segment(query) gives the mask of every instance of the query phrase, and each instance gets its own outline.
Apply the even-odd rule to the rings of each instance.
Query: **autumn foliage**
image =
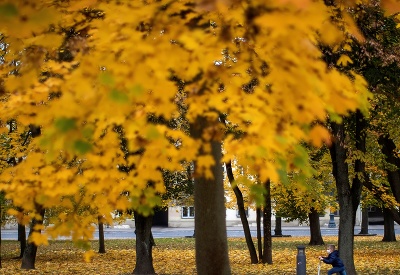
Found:
[[[204,3],[197,6],[190,2],[172,1],[137,2],[69,1],[40,1],[26,5],[23,1],[3,2],[0,9],[5,19],[1,30],[8,47],[1,67],[4,103],[1,113],[2,120],[16,119],[20,125],[36,124],[43,128],[43,137],[29,143],[28,156],[20,165],[10,168],[2,177],[2,188],[15,205],[20,207],[31,217],[35,216],[37,203],[47,208],[59,206],[69,210],[55,219],[55,234],[64,234],[73,228],[82,237],[78,224],[84,227],[92,222],[89,213],[101,214],[110,221],[111,210],[133,208],[146,213],[159,202],[156,195],[165,191],[160,168],[179,171],[181,161],[197,161],[197,172],[211,178],[210,167],[213,163],[208,141],[223,138],[218,121],[219,114],[228,114],[228,120],[247,133],[239,140],[229,136],[223,140],[227,159],[237,155],[263,179],[279,180],[279,172],[296,166],[295,158],[303,153],[298,141],[309,141],[318,146],[329,138],[327,131],[321,126],[310,126],[312,122],[325,120],[328,114],[337,118],[358,107],[365,108],[368,95],[365,81],[354,72],[351,78],[332,68],[327,68],[316,45],[318,41],[344,47],[347,34],[329,20],[332,11],[320,2],[272,2],[268,9],[259,3],[235,2],[230,4],[219,2],[208,11]],[[180,130],[149,122],[148,114],[169,119],[179,116],[177,102],[184,102],[187,120],[194,122],[200,115],[208,119],[201,140],[195,140]],[[125,158],[120,145],[121,137],[115,130],[116,125],[123,128],[130,154]],[[128,177],[115,168],[122,165],[133,168]],[[176,78],[183,82],[183,92],[179,92]],[[346,64],[348,57],[342,56],[341,63]],[[354,24],[349,18],[344,24]],[[130,198],[120,195],[129,193]]]
[[[147,216],[160,202],[160,194],[165,192],[162,170],[182,171],[182,163],[196,162],[194,177],[213,178],[211,167],[218,164],[212,154],[211,141],[224,143],[224,161],[240,156],[241,164],[247,167],[263,182],[268,179],[274,182],[282,181],[288,171],[309,170],[304,143],[319,146],[331,140],[324,123],[328,117],[333,121],[340,122],[342,117],[357,109],[366,112],[370,96],[365,80],[353,70],[342,71],[353,62],[347,54],[341,54],[335,66],[328,66],[323,60],[319,45],[327,45],[337,54],[349,48],[350,38],[364,40],[348,11],[357,3],[348,0],[335,9],[322,1],[273,0],[266,4],[262,1],[105,1],[98,0],[44,1],[21,1],[0,1],[0,13],[2,20],[0,27],[1,43],[0,84],[2,107],[0,112],[4,133],[10,133],[7,122],[16,121],[20,135],[31,125],[38,125],[42,130],[41,135],[21,144],[15,143],[4,153],[15,155],[19,165],[10,165],[2,174],[0,188],[16,208],[10,212],[25,224],[34,219],[43,219],[38,215],[42,209],[53,209],[49,222],[54,225],[44,235],[34,234],[30,237],[38,244],[47,244],[47,236],[72,235],[74,241],[89,241],[93,232],[92,224],[100,216],[111,223],[113,210],[133,209]],[[201,125],[200,136],[188,135],[179,122],[172,127],[159,121],[181,121],[182,115],[187,125]],[[241,137],[225,133],[226,124],[242,133]],[[390,1],[383,1],[389,12],[395,11],[396,5]]]
[[[13,275],[18,274],[98,274],[118,275],[126,274],[133,269],[133,264],[128,260],[135,257],[134,240],[107,240],[108,253],[95,255],[90,263],[86,263],[82,257],[83,251],[74,247],[70,242],[57,241],[41,249],[37,257],[37,263],[38,271],[20,271],[18,261],[10,259],[15,256],[16,242],[7,242],[3,243],[4,267],[1,274]],[[275,265],[252,265],[249,260],[246,245],[243,239],[229,239],[229,252],[232,269],[232,274],[262,274],[291,275],[296,273],[296,245],[308,243],[308,239],[304,237],[273,239]],[[381,274],[399,274],[400,268],[397,252],[398,247],[397,243],[380,243],[380,237],[357,237],[355,243],[356,269],[362,274],[370,275]],[[154,263],[157,274],[195,274],[194,245],[194,239],[156,239],[157,245],[154,249],[155,256],[158,260]],[[325,253],[325,246],[307,246],[306,250],[307,262],[307,274],[317,274],[318,256]],[[337,243],[336,237],[324,237],[328,243]],[[321,273],[326,273],[327,265],[321,267]],[[94,250],[97,243],[93,242]]]

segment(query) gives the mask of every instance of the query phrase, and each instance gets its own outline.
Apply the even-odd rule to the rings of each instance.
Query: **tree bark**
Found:
[[[226,229],[226,212],[224,202],[223,177],[223,172],[221,162],[222,155],[221,148],[221,143],[212,141],[212,146],[213,156],[216,164],[212,167],[214,179],[209,179],[202,176],[195,178],[195,228],[196,236],[195,240],[196,252],[196,259],[197,273],[200,275],[220,275],[231,274],[229,262]]]
[[[361,225],[361,229],[359,233],[360,234],[367,235],[369,230],[368,229],[368,222],[369,224],[368,217],[368,207],[365,207],[365,205],[362,209],[362,216]]]
[[[30,241],[29,241],[25,248],[24,253],[22,258],[21,269],[35,269],[35,263],[37,251],[37,246],[34,242]],[[45,213],[45,209],[41,209],[43,208],[41,206],[37,206],[37,209],[39,214],[41,218],[39,220],[34,218],[31,223],[30,227],[29,236],[31,236],[34,232],[41,233],[41,232],[40,228],[39,230],[34,227],[37,225],[42,225],[43,223],[43,218]]]
[[[25,225],[18,223],[18,240],[20,244],[20,254],[19,258],[22,259],[23,257],[26,246],[26,230]]]
[[[309,220],[310,224],[310,240],[309,245],[323,245],[324,243],[321,232],[320,225],[319,215],[315,208],[312,207],[310,212],[308,215]]]
[[[197,162],[195,162],[194,190],[195,212],[195,228],[196,236],[195,241],[197,275],[226,275],[231,273],[228,254],[228,250],[226,226],[226,215],[224,191],[223,180],[222,153],[222,144],[218,141],[203,141],[203,131],[212,124],[204,117],[198,117],[195,123],[192,124],[190,130],[193,137],[201,142],[205,142],[205,145],[210,145],[212,155],[214,162],[211,168],[213,178],[211,179],[202,173],[197,173]],[[199,150],[199,155],[206,155],[204,147]]]
[[[371,181],[367,178],[365,182],[364,181],[364,186],[367,187],[368,190],[371,191],[375,198],[379,201],[383,203],[385,203],[383,199],[382,199],[385,195],[386,197],[386,193],[384,192],[374,185],[373,185]],[[400,224],[400,215],[396,208],[395,207],[391,207],[386,210],[389,210],[392,217],[396,223]]]
[[[264,198],[264,209],[263,214],[264,236],[264,245],[262,263],[272,264],[273,263],[272,258],[272,240],[271,231],[272,227],[271,222],[271,214],[272,210],[271,203],[271,195],[270,180],[267,180],[265,184],[266,192]]]
[[[276,216],[275,223],[274,235],[276,236],[280,236],[284,235],[282,233],[282,218],[278,216]]]
[[[256,221],[257,233],[257,237],[258,251],[259,259],[261,259],[263,258],[263,254],[262,247],[263,246],[262,241],[261,223],[261,209],[262,208],[258,207],[256,209]]]
[[[388,135],[383,135],[379,137],[378,142],[382,147],[381,150],[385,156],[388,163],[394,166],[393,168],[389,168],[385,169],[387,174],[388,181],[391,188],[392,193],[398,203],[400,203],[400,159],[397,155],[396,150],[396,146],[392,139],[390,139]],[[399,217],[399,212],[394,207],[390,207],[390,211],[392,218],[400,225]]]
[[[394,221],[389,209],[385,207],[383,208],[384,224],[384,235],[382,241],[385,242],[396,242],[396,237],[394,225]]]
[[[153,216],[144,216],[140,214],[135,211],[134,214],[135,221],[136,243],[136,264],[132,274],[156,274],[153,265],[152,248],[153,244],[151,240],[151,231]]]
[[[232,169],[231,162],[227,162],[225,163],[227,175],[236,197],[238,209],[242,224],[246,242],[250,254],[251,262],[252,264],[256,264],[258,263],[258,259],[257,254],[252,238],[248,221],[246,214],[244,205],[244,201],[242,193],[237,185],[234,185],[234,177]]]
[[[0,209],[0,219],[1,217],[0,224],[0,268],[2,268],[2,258],[1,253],[2,255],[2,248],[1,250],[2,246],[1,248],[2,245],[1,230],[3,222],[3,207],[1,204]]]
[[[339,234],[339,246],[341,258],[342,258],[346,267],[347,275],[357,275],[354,263],[354,257],[353,253],[354,247],[354,230],[356,213],[360,200],[362,184],[360,178],[356,176],[351,186],[350,184],[348,168],[346,161],[347,157],[347,152],[345,142],[345,130],[343,124],[337,124],[332,122],[331,125],[333,137],[332,145],[330,148],[330,153],[332,161],[333,174],[335,178],[338,196],[340,213]],[[360,172],[362,165],[359,159],[355,164],[355,171]],[[359,125],[356,129],[356,133],[360,133],[361,129]],[[359,140],[359,134],[356,134],[356,139]],[[357,125],[359,115],[356,115]],[[359,145],[359,141],[356,141],[356,146]]]
[[[388,135],[381,135],[378,140],[379,144],[382,146],[381,151],[385,156],[388,163],[393,165],[395,169],[385,169],[387,173],[388,181],[392,191],[393,195],[398,203],[400,200],[400,159],[395,154],[396,146],[392,139],[390,139]]]
[[[102,216],[98,216],[98,220],[99,238],[99,249],[98,253],[106,253],[105,248],[104,228],[104,225],[102,220]]]

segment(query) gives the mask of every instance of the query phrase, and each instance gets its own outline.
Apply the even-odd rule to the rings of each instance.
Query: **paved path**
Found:
[[[193,236],[194,228],[181,228],[159,227],[153,227],[152,231],[154,238],[176,238]],[[114,228],[105,228],[105,239],[118,239],[135,238],[134,228],[129,228],[127,225]],[[305,226],[291,226],[289,227],[282,227],[282,235],[301,236],[310,236],[309,227]],[[235,226],[233,227],[227,227],[227,233],[228,237],[245,237],[241,226]],[[17,240],[17,230],[13,229],[2,229],[1,236],[3,240]],[[321,227],[321,232],[323,236],[338,236],[338,228]],[[383,225],[369,225],[369,233],[372,234],[383,235]],[[400,236],[400,226],[396,224],[395,229],[396,234]],[[256,228],[251,226],[251,233],[254,238],[256,235]],[[360,226],[356,226],[354,232],[356,234],[360,232]],[[94,239],[98,239],[97,229],[94,235]],[[274,227],[271,233],[274,234]]]

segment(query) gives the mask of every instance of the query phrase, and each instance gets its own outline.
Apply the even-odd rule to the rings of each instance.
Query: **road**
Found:
[[[157,227],[153,227],[152,231],[154,238],[177,238],[193,236],[194,228],[179,228]],[[105,239],[126,239],[135,238],[134,228],[125,228],[121,226],[118,228],[104,228]],[[300,226],[294,227],[282,227],[282,235],[299,236],[309,236],[309,228],[306,226]],[[1,236],[2,240],[17,240],[17,230],[11,229],[2,229]],[[228,237],[244,237],[243,231],[241,227],[237,226],[235,227],[227,227],[227,233]],[[321,230],[322,236],[334,236],[338,235],[338,228],[334,228],[322,227]],[[369,234],[383,235],[383,225],[369,225]],[[400,226],[395,224],[395,231],[397,235],[400,235]],[[256,235],[256,228],[251,227],[251,233],[254,238]],[[360,232],[360,227],[356,225],[354,232],[356,234]],[[94,235],[94,239],[98,239],[97,229]],[[274,234],[274,228],[271,233]]]

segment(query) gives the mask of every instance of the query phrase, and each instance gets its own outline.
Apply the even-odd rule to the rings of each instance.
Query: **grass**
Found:
[[[19,274],[82,274],[121,275],[131,273],[135,265],[135,240],[129,239],[123,240],[106,240],[106,254],[96,254],[88,264],[83,259],[84,250],[74,247],[70,241],[52,241],[49,246],[39,248],[36,263],[36,270],[28,271],[20,271],[20,260],[13,258],[19,255],[18,242],[14,241],[2,241],[2,267],[0,274],[14,275]],[[317,274],[318,260],[318,255],[326,255],[325,246],[307,246],[309,240],[307,237],[291,237],[287,238],[273,238],[273,265],[251,264],[244,238],[229,238],[229,251],[232,274],[278,274],[296,274],[296,263],[297,245],[306,245],[307,266],[307,274]],[[355,262],[358,274],[368,275],[391,274],[400,274],[400,244],[396,242],[391,243],[381,242],[381,237],[355,237]],[[156,239],[156,246],[153,251],[155,271],[159,274],[196,274],[195,267],[194,238],[175,238],[173,239]],[[337,244],[337,237],[324,237],[325,243]],[[325,275],[330,265],[323,265],[320,273]],[[94,251],[98,251],[98,243],[94,241],[91,244]]]

